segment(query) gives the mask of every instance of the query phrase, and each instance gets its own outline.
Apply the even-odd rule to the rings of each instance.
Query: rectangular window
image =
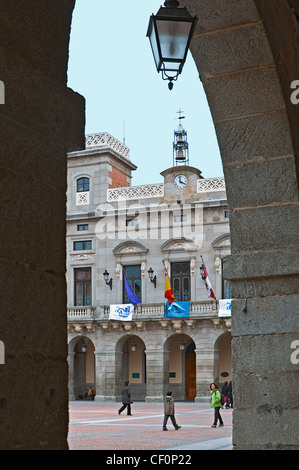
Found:
[[[174,218],[174,222],[183,222],[187,221],[187,215],[175,215]]]
[[[139,265],[134,265],[132,266],[124,266],[123,268],[127,279],[129,284],[137,298],[141,301],[141,266]],[[130,301],[127,295],[126,289],[125,286],[125,282],[123,282],[123,303],[130,303]]]
[[[87,224],[80,224],[78,225],[77,226],[77,231],[88,231],[89,229],[89,225]]]
[[[177,301],[189,301],[191,297],[190,294],[190,262],[181,262],[179,263],[171,263],[171,281],[173,293]]]
[[[75,241],[73,244],[73,248],[75,251],[86,250],[91,250],[92,248],[92,242],[91,240],[88,240],[84,241]]]
[[[87,306],[91,305],[91,268],[74,268],[74,297],[75,295],[74,302],[75,306]]]
[[[138,219],[127,219],[126,222],[126,226],[138,226]]]

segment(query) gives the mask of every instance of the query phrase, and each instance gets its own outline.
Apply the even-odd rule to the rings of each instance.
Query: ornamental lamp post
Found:
[[[151,15],[148,27],[147,36],[149,38],[156,66],[158,72],[162,71],[162,78],[169,81],[168,86],[170,90],[173,88],[173,81],[177,80],[178,76],[182,71],[187,55],[189,47],[198,19],[196,16],[192,17],[184,6],[179,8],[179,2],[176,0],[166,0],[163,8],[162,5],[156,15]]]

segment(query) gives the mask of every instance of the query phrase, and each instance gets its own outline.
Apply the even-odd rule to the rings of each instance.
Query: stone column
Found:
[[[96,394],[95,401],[117,401],[121,398],[122,374],[122,352],[108,351],[103,352],[95,352],[96,385]]]
[[[205,349],[198,349],[197,347],[196,351],[196,393],[195,402],[210,402],[210,389],[209,387],[210,383],[214,382],[214,368],[215,352],[213,348]]]
[[[69,388],[68,386],[69,392],[69,399],[70,401],[75,400],[74,383],[74,360],[75,352],[69,352],[68,356],[69,376]]]
[[[147,389],[146,393],[145,402],[159,402],[163,401],[164,393],[164,384],[168,382],[168,378],[165,377],[164,357],[164,353],[163,349],[146,349],[146,359],[147,381]]]
[[[1,123],[0,127],[1,215],[0,282],[3,287],[0,302],[1,340],[5,345],[5,365],[1,365],[1,393],[0,448],[8,450],[16,449],[33,450],[67,449],[68,417],[68,387],[66,293],[66,252],[65,245],[67,152],[84,148],[84,99],[66,87],[70,27],[74,0],[43,2],[33,0],[22,4],[22,8],[16,8],[17,2],[1,1],[0,30],[0,78],[5,85],[5,104],[1,105]]]

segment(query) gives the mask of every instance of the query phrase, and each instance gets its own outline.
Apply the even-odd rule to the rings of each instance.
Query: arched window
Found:
[[[84,177],[77,179],[77,192],[86,192],[90,190],[90,182],[89,178],[85,177]]]

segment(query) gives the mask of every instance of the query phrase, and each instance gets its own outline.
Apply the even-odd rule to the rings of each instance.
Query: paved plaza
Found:
[[[176,402],[175,406],[177,423],[182,427],[175,431],[169,419],[168,424],[168,431],[162,431],[163,416],[163,403],[151,403],[137,402],[132,405],[132,416],[127,416],[125,411],[119,417],[118,410],[121,404],[113,402],[72,401],[69,405],[69,429],[68,442],[70,450],[107,450],[111,451],[132,450],[184,451],[189,450],[232,450],[232,409],[221,409],[224,427],[211,428],[213,421],[213,411],[208,404],[188,402]]]

